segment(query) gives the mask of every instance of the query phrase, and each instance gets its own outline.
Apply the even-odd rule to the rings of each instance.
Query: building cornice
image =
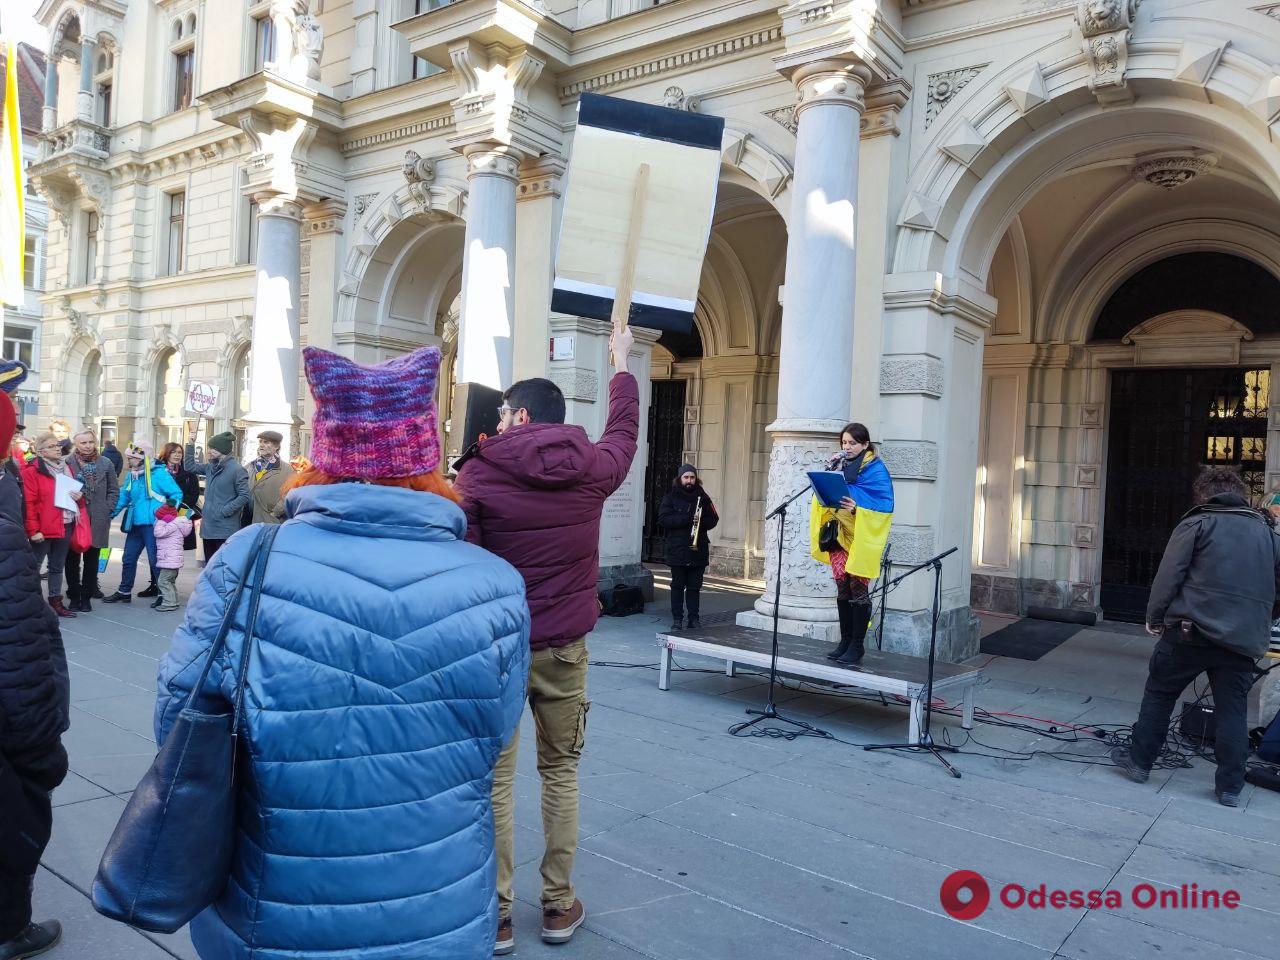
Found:
[[[399,117],[394,121],[381,125],[381,129],[374,130],[341,142],[340,149],[344,156],[350,156],[406,140],[416,140],[428,135],[449,131],[454,128],[455,120],[452,107],[447,102],[441,111],[426,117],[421,117],[405,123],[403,117]]]
[[[693,46],[687,46],[670,53],[656,54],[651,47],[618,56],[608,68],[602,69],[603,64],[592,64],[591,70],[571,71],[562,76],[559,91],[562,100],[570,101],[584,92],[593,92],[647,81],[666,74],[681,72],[713,62],[735,60],[780,49],[782,44],[782,26],[774,17],[772,23],[761,22],[745,30],[725,31],[724,36]]]

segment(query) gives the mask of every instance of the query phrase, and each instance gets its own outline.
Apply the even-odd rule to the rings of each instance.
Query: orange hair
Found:
[[[420,492],[435,494],[456,503],[462,499],[438,468],[432,471],[402,478],[373,478],[369,480],[370,484],[410,489]],[[285,481],[283,487],[284,491],[311,485],[328,485],[344,482],[347,478],[331,475],[313,466],[309,466],[295,473]]]

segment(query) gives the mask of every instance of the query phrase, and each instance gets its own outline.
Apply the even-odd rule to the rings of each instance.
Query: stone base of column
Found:
[[[938,625],[936,656],[937,662],[960,662],[979,654],[979,621],[968,605],[942,611]],[[931,610],[902,611],[890,609],[885,618],[883,650],[923,658],[928,656],[931,627]],[[875,646],[875,622],[865,639],[869,649]]]
[[[834,644],[839,642],[839,626],[837,622],[831,621],[802,620],[780,617],[778,628],[780,634],[816,639]],[[739,613],[736,618],[737,625],[772,633],[773,622],[772,615],[765,615],[753,610]]]
[[[598,568],[597,593],[608,593],[617,584],[640,587],[646,602],[652,602],[654,598],[654,581],[652,573],[640,563],[628,563],[624,564],[603,565]]]

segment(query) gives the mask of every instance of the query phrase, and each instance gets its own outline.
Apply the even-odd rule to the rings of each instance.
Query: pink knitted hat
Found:
[[[336,477],[373,479],[406,477],[428,472],[440,465],[440,447],[435,394],[441,357],[439,347],[431,346],[374,366],[364,366],[337,354],[311,346],[304,350],[305,374],[315,401],[310,459],[316,468]]]

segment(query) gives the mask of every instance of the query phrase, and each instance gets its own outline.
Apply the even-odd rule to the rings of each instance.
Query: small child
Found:
[[[157,566],[159,570],[157,583],[159,594],[151,606],[162,612],[178,610],[176,583],[178,573],[184,562],[183,540],[192,531],[192,521],[186,515],[181,515],[170,502],[157,509],[154,530],[156,545]]]

